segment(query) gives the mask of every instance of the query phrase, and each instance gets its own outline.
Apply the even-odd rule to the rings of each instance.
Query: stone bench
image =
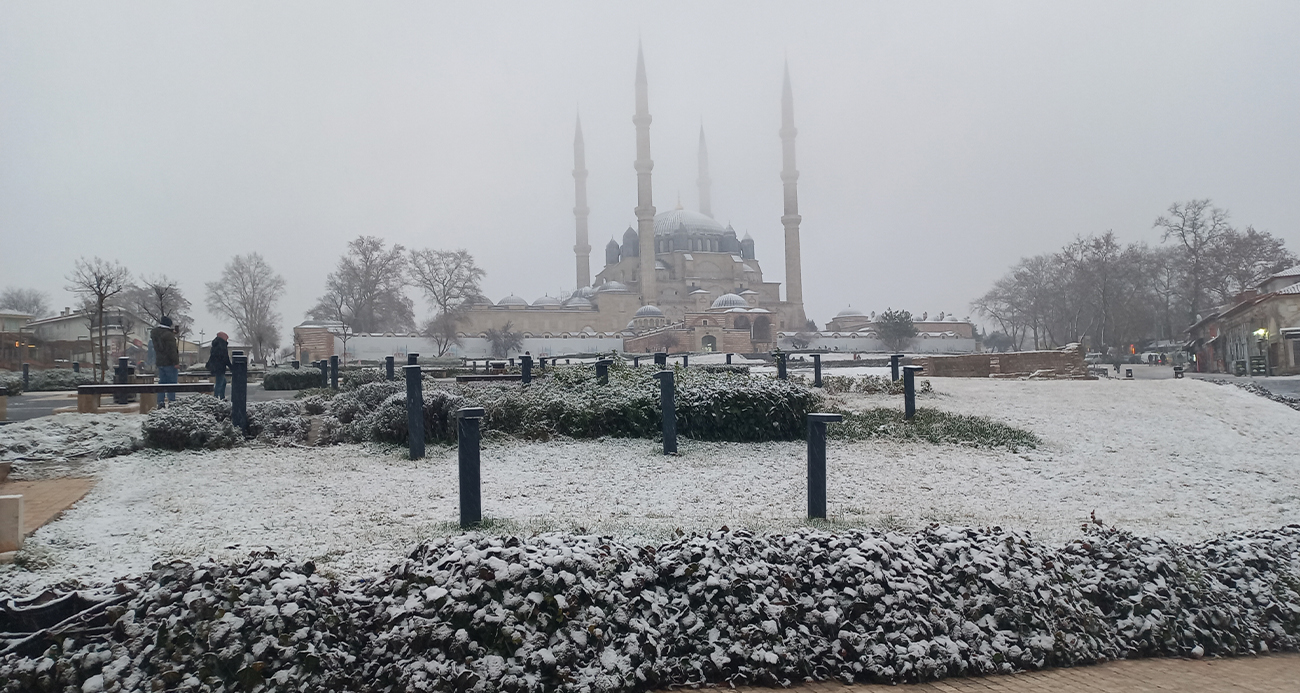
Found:
[[[212,394],[214,385],[210,382],[202,383],[148,384],[105,384],[81,385],[77,387],[78,401],[77,409],[79,413],[99,413],[100,397],[104,395],[129,394],[183,393],[203,393]],[[156,406],[156,398],[141,396],[138,413],[146,414]]]
[[[456,376],[456,383],[488,382],[519,382],[522,378],[522,374],[471,374]]]

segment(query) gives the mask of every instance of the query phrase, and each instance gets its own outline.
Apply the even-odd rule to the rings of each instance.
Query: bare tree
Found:
[[[0,294],[0,309],[7,309],[29,314],[36,318],[44,317],[50,312],[47,294],[37,290],[12,287],[7,287]]]
[[[446,251],[427,249],[412,251],[410,255],[411,278],[414,285],[418,287],[436,307],[438,315],[454,311],[481,295],[480,282],[485,275],[484,271],[477,267],[472,256],[465,250]]]
[[[1161,216],[1154,222],[1154,227],[1162,229],[1162,240],[1175,239],[1183,249],[1186,285],[1185,290],[1188,323],[1194,323],[1207,306],[1206,293],[1213,271],[1211,255],[1215,248],[1232,229],[1228,221],[1229,213],[1225,210],[1213,207],[1208,199],[1171,204],[1165,216]]]
[[[348,243],[348,252],[340,258],[336,270],[329,275],[326,282],[326,293],[308,314],[319,319],[338,319],[337,315],[346,316],[340,320],[359,332],[407,332],[414,326],[413,303],[405,294],[407,262],[403,246],[397,244],[388,249],[383,240],[372,236],[362,236]]]
[[[459,331],[459,324],[465,320],[463,313],[456,311],[441,313],[426,321],[423,330],[424,336],[430,340],[434,346],[439,357],[444,356],[454,346],[459,346],[462,342]]]
[[[513,323],[508,321],[500,328],[492,328],[486,331],[487,338],[491,346],[493,357],[498,358],[507,358],[512,351],[517,352],[523,343],[523,334],[513,331]]]
[[[98,340],[99,362],[93,365],[97,379],[103,383],[107,364],[107,345],[105,327],[105,309],[110,302],[130,286],[130,271],[115,261],[111,263],[96,257],[90,260],[83,258],[77,260],[73,271],[67,278],[69,282],[67,290],[81,297],[88,306],[92,307],[94,323],[98,325]]]
[[[1210,294],[1219,303],[1226,303],[1242,292],[1258,285],[1273,274],[1297,265],[1297,257],[1286,249],[1282,240],[1265,232],[1260,232],[1248,226],[1244,231],[1231,230],[1223,235],[1209,253],[1211,270],[1207,287]]]
[[[248,342],[256,360],[264,362],[279,346],[278,324],[280,317],[274,308],[285,289],[284,279],[272,270],[259,253],[254,252],[246,255],[237,255],[225,266],[220,281],[206,283],[208,309],[234,321],[241,339]]]
[[[152,324],[157,325],[164,316],[171,317],[178,340],[189,334],[194,321],[190,313],[192,304],[183,294],[177,282],[164,275],[148,278],[142,278],[142,283],[125,291],[123,303],[125,307],[149,319]]]

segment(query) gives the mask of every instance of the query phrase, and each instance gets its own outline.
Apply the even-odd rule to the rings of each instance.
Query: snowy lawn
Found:
[[[932,379],[936,392],[920,405],[986,416],[1031,430],[1045,439],[1042,448],[1019,453],[914,443],[832,441],[829,456],[829,502],[833,525],[910,529],[933,523],[1028,529],[1055,543],[1074,536],[1093,510],[1101,521],[1134,531],[1183,541],[1205,538],[1227,530],[1268,528],[1300,522],[1300,452],[1294,444],[1300,413],[1248,392],[1197,381],[1027,381]],[[343,575],[380,571],[429,536],[455,532],[458,509],[455,448],[434,447],[425,461],[406,461],[398,449],[352,445],[327,448],[247,448],[199,453],[142,452],[86,464],[102,481],[85,500],[33,536],[20,559],[34,570],[0,568],[0,589],[33,587],[71,577],[94,582],[145,570],[160,558],[237,558],[262,545],[298,558],[313,558],[323,569]],[[648,540],[664,538],[676,528],[702,530],[723,526],[781,530],[805,524],[805,450],[803,442],[754,444],[683,442],[681,457],[663,457],[653,441],[612,439],[541,444],[489,439],[484,442],[483,505],[491,532],[583,529]],[[901,406],[901,397],[851,395],[841,400],[852,406]]]

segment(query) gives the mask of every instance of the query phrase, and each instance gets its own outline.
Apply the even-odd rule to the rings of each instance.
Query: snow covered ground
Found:
[[[1036,381],[932,379],[936,393],[921,405],[987,416],[1034,431],[1047,442],[1041,449],[1015,453],[923,444],[832,441],[829,456],[829,503],[833,524],[909,529],[930,523],[1025,528],[1050,541],[1072,537],[1093,511],[1104,523],[1179,540],[1204,538],[1226,530],[1268,528],[1300,522],[1300,450],[1294,444],[1300,413],[1247,392],[1190,379],[1154,381]],[[428,459],[411,463],[390,447],[340,446],[329,448],[251,448],[201,453],[144,452],[86,463],[102,481],[86,499],[31,537],[23,562],[37,569],[0,568],[0,588],[32,588],[70,577],[93,582],[147,569],[157,559],[177,557],[240,557],[264,545],[343,575],[381,570],[425,537],[456,531],[458,508],[455,448],[431,447]],[[679,526],[688,531],[722,526],[779,529],[802,525],[806,507],[804,443],[734,444],[683,441],[681,457],[663,457],[651,440],[605,440],[538,444],[489,439],[484,442],[483,507],[492,532],[580,529],[658,540]],[[901,406],[901,398],[853,395],[842,400],[851,406]]]
[[[11,478],[22,480],[87,475],[93,473],[83,469],[85,463],[96,458],[128,453],[142,446],[142,417],[137,414],[105,413],[101,414],[77,414],[67,413],[27,420],[0,428],[0,462],[8,461],[13,465]]]

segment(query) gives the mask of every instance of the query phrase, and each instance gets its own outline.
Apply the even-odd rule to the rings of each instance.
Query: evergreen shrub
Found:
[[[262,382],[263,389],[272,391],[299,390],[319,387],[321,380],[319,369],[313,368],[294,369],[290,368],[274,368],[267,371]]]

